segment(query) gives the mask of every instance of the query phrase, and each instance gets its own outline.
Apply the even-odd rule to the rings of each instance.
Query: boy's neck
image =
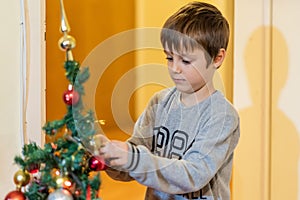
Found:
[[[195,105],[201,102],[213,94],[216,90],[213,84],[206,84],[205,86],[198,90],[193,92],[194,93],[181,93],[181,99],[180,99],[183,104],[188,107]]]

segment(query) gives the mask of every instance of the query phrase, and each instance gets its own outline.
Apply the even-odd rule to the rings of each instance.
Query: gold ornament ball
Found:
[[[14,182],[17,186],[19,188],[23,186],[25,186],[29,183],[30,179],[30,174],[26,171],[23,170],[19,170],[15,173],[14,178]]]
[[[59,42],[59,46],[61,50],[66,51],[70,50],[74,48],[75,48],[76,44],[76,42],[75,38],[69,35],[64,35],[64,36],[60,38],[58,44]]]

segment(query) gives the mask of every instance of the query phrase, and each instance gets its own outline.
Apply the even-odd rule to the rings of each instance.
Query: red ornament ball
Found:
[[[29,166],[27,170],[30,174],[35,174],[39,172],[40,165],[35,163],[34,163],[30,165]]]
[[[104,160],[99,158],[97,158],[93,156],[89,159],[89,168],[94,171],[99,171],[104,170],[108,167],[105,164]]]
[[[79,101],[80,97],[79,93],[75,90],[72,89],[74,88],[71,88],[64,92],[63,97],[64,102],[68,105],[73,105],[73,106],[77,104]]]
[[[12,191],[7,194],[4,200],[26,200],[26,198],[24,194],[20,191],[14,190],[16,191]]]

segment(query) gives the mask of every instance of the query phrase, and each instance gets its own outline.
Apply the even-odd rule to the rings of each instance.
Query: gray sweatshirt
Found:
[[[154,95],[145,110],[139,118],[135,125],[132,137],[128,140],[129,150],[129,159],[126,165],[116,169],[109,168],[106,173],[116,180],[128,181],[133,179],[146,186],[147,190],[145,200],[158,200],[211,199],[218,200],[216,199],[230,200],[230,189],[229,185],[231,176],[233,156],[233,153],[239,139],[239,118],[237,112],[234,108],[224,97],[221,92],[217,91],[203,101],[191,107],[185,107],[180,101],[180,92],[174,87],[162,91]]]

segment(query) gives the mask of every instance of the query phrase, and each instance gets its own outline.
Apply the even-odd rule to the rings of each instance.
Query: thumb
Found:
[[[98,134],[96,135],[95,135],[93,139],[94,139],[95,143],[98,148],[104,146],[109,142],[111,141],[104,135],[102,134]]]

